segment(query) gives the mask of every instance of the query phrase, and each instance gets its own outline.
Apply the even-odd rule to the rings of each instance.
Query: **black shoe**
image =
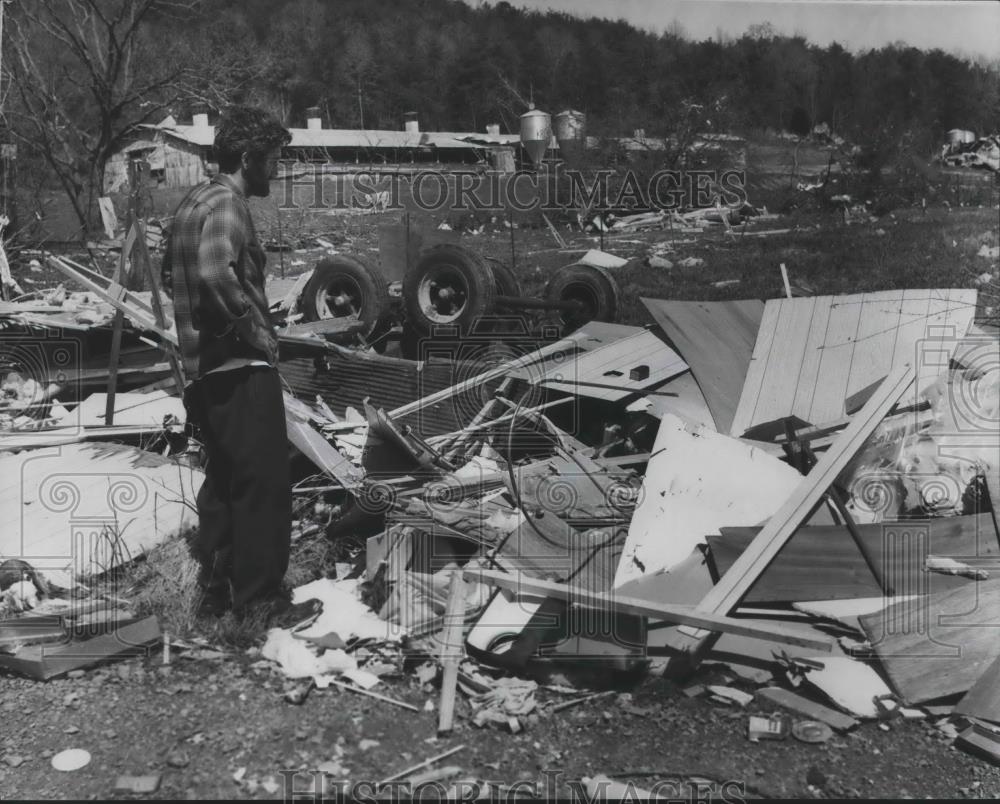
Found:
[[[282,596],[277,596],[253,603],[234,611],[238,618],[245,619],[255,616],[260,616],[266,624],[267,628],[277,628],[286,629],[305,626],[316,620],[322,612],[323,608],[322,601],[314,598],[294,605],[289,598]]]
[[[217,586],[207,587],[199,586],[198,595],[198,602],[196,608],[196,617],[201,618],[218,618],[224,615],[231,607],[231,601],[228,588]]]

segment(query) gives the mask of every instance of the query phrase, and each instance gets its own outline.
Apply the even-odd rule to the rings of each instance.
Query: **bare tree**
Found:
[[[195,92],[199,97],[212,96],[211,82],[195,74],[202,54],[182,37],[163,37],[164,26],[184,20],[189,24],[198,16],[200,0],[22,0],[9,8],[6,70],[10,76],[14,103],[9,104],[7,114],[13,135],[47,164],[66,193],[86,235],[103,182],[105,163],[137,125],[160,120],[171,105]],[[229,76],[229,69],[219,69],[220,77]],[[197,34],[190,41],[199,42]]]

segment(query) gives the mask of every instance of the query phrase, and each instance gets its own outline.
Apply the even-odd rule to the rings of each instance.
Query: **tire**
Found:
[[[387,284],[380,271],[361,257],[338,255],[320,261],[316,266],[302,293],[301,306],[306,321],[312,321],[356,315],[365,326],[364,334],[369,335],[389,313],[389,300]]]
[[[501,296],[510,296],[521,297],[522,291],[519,282],[511,269],[501,261],[494,258],[485,258],[490,269],[492,276],[496,295]]]
[[[419,333],[428,334],[437,327],[456,327],[461,333],[469,332],[478,320],[492,311],[495,283],[490,267],[482,257],[463,247],[451,244],[439,244],[423,251],[414,266],[406,275],[403,282],[403,297],[408,321]]]
[[[550,302],[559,302],[573,300],[580,302],[582,306],[577,310],[561,310],[556,312],[567,333],[592,320],[616,322],[621,312],[620,290],[616,281],[610,273],[603,269],[580,263],[575,263],[560,268],[547,283],[545,290],[545,299]]]

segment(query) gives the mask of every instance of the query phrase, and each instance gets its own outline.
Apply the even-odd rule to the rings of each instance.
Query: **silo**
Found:
[[[569,143],[572,147],[573,143],[583,143],[585,136],[585,114],[575,110],[566,110],[557,114],[554,119],[554,130],[555,136],[561,147],[564,147],[564,143]]]
[[[551,142],[552,136],[551,116],[547,113],[533,108],[520,117],[520,140],[536,168],[541,162]]]

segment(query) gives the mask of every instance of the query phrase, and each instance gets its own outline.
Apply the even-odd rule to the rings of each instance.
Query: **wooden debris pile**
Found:
[[[550,704],[552,686],[595,696],[639,672],[669,675],[712,704],[745,710],[750,739],[819,741],[868,721],[886,724],[897,718],[934,717],[961,745],[992,757],[1000,723],[996,682],[1000,648],[989,627],[1000,615],[1000,581],[994,575],[1000,540],[994,504],[1000,494],[1000,372],[996,366],[997,332],[974,325],[976,291],[921,289],[860,294],[708,303],[644,299],[655,324],[641,328],[591,322],[562,339],[506,349],[499,333],[493,360],[441,368],[354,350],[301,331],[284,333],[287,433],[296,451],[295,493],[315,501],[315,518],[297,524],[299,538],[328,538],[352,559],[336,581],[347,602],[330,606],[319,630],[277,637],[265,654],[296,677],[288,699],[300,703],[311,689],[334,685],[412,710],[414,704],[372,690],[380,678],[414,667],[425,690],[440,686],[439,731],[447,734],[459,717],[483,727],[520,731],[564,704]],[[70,399],[45,376],[6,377],[0,456],[22,478],[41,460],[35,446],[62,446],[62,462],[85,461],[94,482],[113,485],[119,473],[142,479],[128,512],[135,525],[96,539],[111,548],[111,563],[126,563],[190,525],[196,446],[185,431],[170,359],[174,339],[154,305],[90,276],[97,297],[135,322],[163,366],[141,369],[143,385],[122,393],[120,365],[114,391]],[[21,571],[1,587],[7,607],[0,664],[43,679],[73,666],[73,612],[37,613],[54,596]],[[0,558],[63,555],[63,564],[28,569],[80,574],[65,564],[66,509],[27,504],[49,489],[41,475],[3,498],[8,523],[31,509],[31,546],[4,542]],[[151,623],[118,618],[135,646],[160,639]],[[357,604],[381,633],[353,631],[345,612]],[[126,503],[105,496],[114,511],[98,514],[122,524]],[[340,391],[318,381],[330,368]],[[66,650],[34,655],[50,640]]]

